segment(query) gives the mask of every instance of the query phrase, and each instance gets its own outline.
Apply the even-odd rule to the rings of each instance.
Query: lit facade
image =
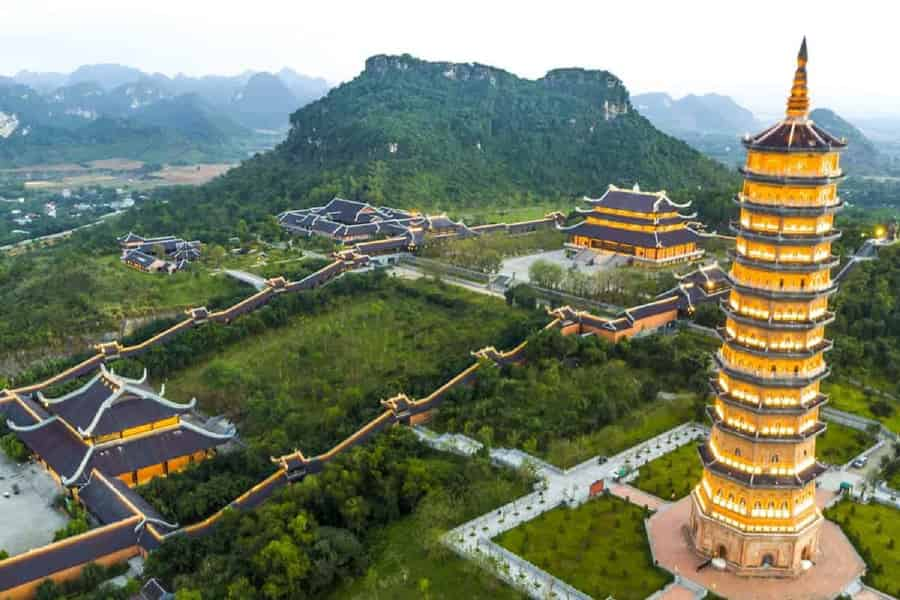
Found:
[[[823,330],[834,317],[828,310],[828,298],[836,289],[830,274],[838,259],[831,254],[831,243],[841,235],[833,229],[834,214],[842,207],[835,182],[840,178],[839,153],[846,145],[809,121],[806,76],[807,50],[803,40],[785,119],[758,135],[744,140],[747,151],[743,188],[735,199],[740,209],[739,221],[731,225],[737,237],[729,279],[734,287],[724,308],[727,318],[721,332],[724,344],[716,357],[718,373],[712,384],[717,396],[708,411],[713,423],[709,441],[699,449],[704,466],[703,477],[692,493],[691,535],[695,548],[706,556],[724,559],[730,568],[742,574],[793,576],[808,568],[817,556],[820,526],[823,518],[815,502],[815,478],[825,469],[816,459],[816,436],[826,430],[818,412],[827,399],[820,392],[820,381],[829,373],[823,354],[832,347]]]
[[[703,250],[698,248],[699,236],[686,225],[697,214],[683,215],[677,209],[686,208],[689,204],[676,204],[663,192],[643,192],[636,186],[631,191],[610,185],[606,193],[598,199],[585,199],[591,206],[588,210],[577,209],[586,219],[572,227],[560,228],[570,236],[570,245],[580,248],[588,248],[628,256],[641,263],[662,265],[696,259],[703,255]]]

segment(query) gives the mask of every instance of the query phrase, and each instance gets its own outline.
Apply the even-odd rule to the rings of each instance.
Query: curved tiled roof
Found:
[[[142,380],[133,380],[118,376],[101,366],[100,373],[85,385],[71,393],[56,399],[44,398],[39,392],[39,397],[50,411],[64,420],[84,436],[102,436],[122,431],[148,423],[158,422],[179,414],[183,414],[192,409],[196,402],[185,405],[174,403],[153,392],[146,384],[146,371]]]
[[[845,140],[836,138],[815,124],[811,119],[785,119],[756,135],[745,137],[743,141],[744,145],[752,149],[782,151],[801,151],[824,152],[843,149],[847,144]]]
[[[612,209],[646,213],[665,212],[672,212],[679,208],[687,208],[691,203],[678,204],[674,202],[666,195],[665,191],[653,192],[643,192],[638,189],[629,190],[610,185],[608,189],[599,199],[585,198],[587,202],[595,206],[600,206]]]
[[[593,238],[607,240],[617,243],[652,248],[661,248],[680,245],[696,241],[700,238],[695,231],[687,227],[673,231],[655,233],[651,232],[634,231],[589,223],[585,221],[570,227],[560,229],[573,235],[580,235]]]

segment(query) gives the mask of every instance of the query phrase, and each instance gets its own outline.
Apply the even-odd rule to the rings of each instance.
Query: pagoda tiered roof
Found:
[[[98,469],[108,476],[115,477],[216,447],[232,438],[235,430],[219,433],[181,419],[195,404],[176,404],[155,393],[146,383],[146,373],[138,380],[121,377],[101,366],[100,372],[79,388],[61,397],[49,399],[38,392],[36,398],[14,394],[7,396],[0,404],[0,412],[5,415],[9,428],[57,474],[65,485],[71,485],[84,480],[93,469]],[[126,432],[149,425],[149,431],[103,440],[105,436]]]
[[[769,473],[750,473],[725,464],[717,459],[707,444],[702,444],[698,448],[704,467],[716,475],[729,479],[745,486],[776,489],[787,488],[800,488],[815,480],[820,475],[826,471],[828,467],[816,461],[810,466],[798,473],[790,475],[777,475]]]
[[[561,227],[560,230],[572,235],[606,240],[622,244],[652,248],[660,248],[685,244],[699,241],[699,236],[693,229],[686,227],[670,231],[658,231],[650,232],[621,229],[582,221],[575,225],[568,227]]]
[[[584,197],[584,201],[588,203],[593,207],[640,213],[664,213],[675,212],[679,209],[689,207],[690,203],[679,204],[671,200],[664,190],[656,192],[643,192],[636,186],[630,190],[610,185],[607,191],[599,198]]]
[[[117,478],[108,477],[98,470],[94,469],[89,475],[86,483],[78,488],[78,498],[101,525],[111,524],[131,517],[138,516],[145,522],[153,523],[160,532],[167,532],[177,529],[177,523],[168,522],[145,500],[137,493]]]
[[[55,415],[33,426],[21,427],[9,422],[10,428],[32,451],[43,459],[60,477],[64,485],[72,485],[85,479],[89,472],[96,468],[113,477],[123,475],[179,457],[214,448],[231,439],[234,432],[219,434],[185,421],[173,426],[150,431],[144,434],[94,445],[77,436]]]
[[[160,421],[189,412],[195,405],[195,400],[188,404],[179,404],[169,401],[153,391],[146,383],[146,371],[140,380],[126,378],[115,374],[101,365],[100,372],[79,389],[58,398],[46,398],[39,391],[37,395],[40,404],[48,411],[63,420],[84,437],[102,436],[123,431],[146,424]]]
[[[846,140],[833,136],[818,126],[809,118],[789,118],[779,122],[760,133],[752,136],[746,136],[743,140],[743,144],[748,148],[761,151],[796,152],[831,152],[844,149],[847,145]]]
[[[465,225],[453,221],[445,214],[425,216],[409,211],[385,206],[376,206],[366,203],[336,197],[323,206],[287,211],[278,216],[279,225],[291,231],[323,235],[339,241],[364,240],[382,236],[395,237],[407,236],[419,242],[426,231],[453,232],[465,231]]]

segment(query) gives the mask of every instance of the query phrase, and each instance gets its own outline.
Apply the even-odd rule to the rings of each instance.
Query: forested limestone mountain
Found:
[[[268,73],[257,73],[252,76],[241,90],[236,93],[231,102],[231,108],[230,112],[234,118],[245,126],[268,129],[282,129],[288,125],[290,115],[300,104],[296,96],[279,77]]]
[[[362,194],[377,202],[388,196],[415,205],[441,196],[453,202],[476,202],[488,195],[528,193],[546,196],[575,196],[601,193],[609,183],[674,189],[706,183],[722,174],[720,169],[683,144],[659,132],[632,109],[626,87],[610,72],[560,68],[533,82],[486,65],[426,62],[407,55],[370,57],[362,74],[291,116],[292,130],[277,154],[302,171],[337,168],[369,179]],[[378,176],[367,175],[377,165]]]
[[[694,199],[710,223],[720,224],[731,212],[730,195],[738,185],[734,173],[681,142],[659,131],[633,109],[623,82],[610,72],[559,68],[536,80],[527,80],[488,65],[422,61],[409,55],[368,58],[363,72],[351,81],[331,90],[328,95],[294,112],[288,138],[273,151],[253,158],[207,187],[189,192],[172,191],[183,196],[159,208],[161,221],[187,223],[205,220],[195,235],[223,237],[242,219],[251,226],[282,210],[325,203],[335,194],[379,204],[459,212],[468,207],[533,203],[538,200],[555,200],[561,206],[572,206],[581,195],[601,195],[610,183],[627,186],[637,183],[645,189],[665,189],[678,200]]]

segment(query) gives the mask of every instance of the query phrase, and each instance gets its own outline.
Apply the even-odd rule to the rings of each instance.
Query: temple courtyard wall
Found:
[[[52,506],[54,499],[63,492],[51,474],[39,464],[31,462],[22,464],[15,463],[0,451],[0,550],[4,550],[11,555],[16,555],[45,545],[52,541],[55,531],[65,526],[68,521],[67,515]],[[14,485],[19,487],[19,494],[12,493]]]

